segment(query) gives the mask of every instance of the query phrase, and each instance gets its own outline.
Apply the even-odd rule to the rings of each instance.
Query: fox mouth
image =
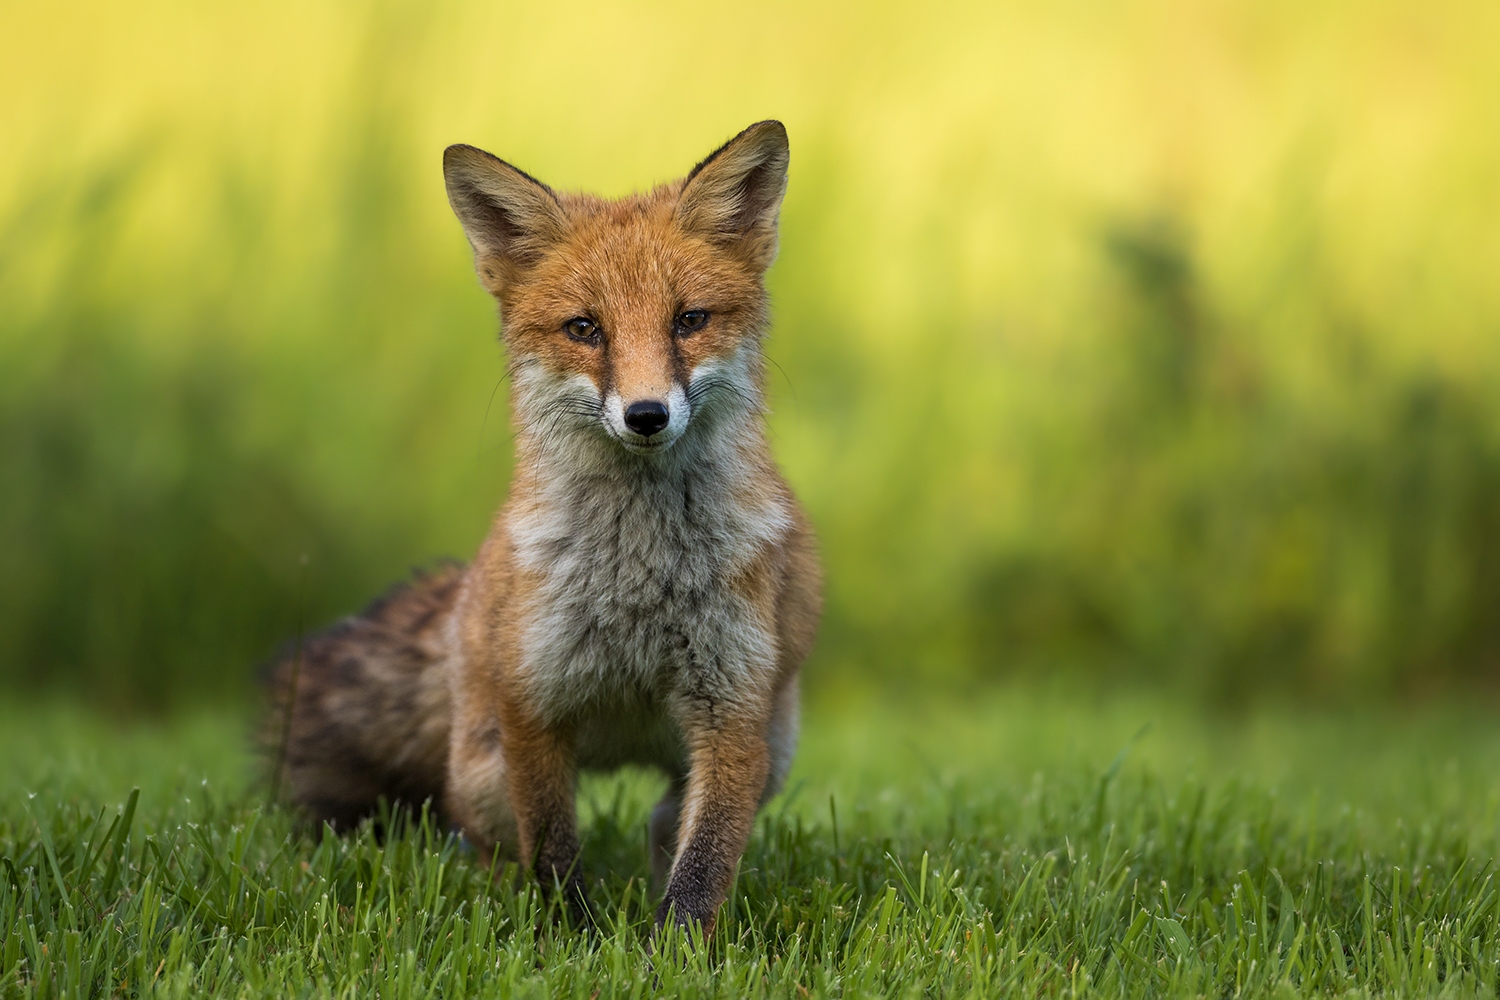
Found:
[[[625,450],[635,454],[650,454],[664,452],[671,448],[682,435],[679,433],[669,435],[665,433],[648,437],[626,433],[622,435],[606,425],[606,432]]]

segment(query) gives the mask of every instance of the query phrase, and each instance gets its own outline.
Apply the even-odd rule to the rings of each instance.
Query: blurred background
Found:
[[[451,141],[482,145],[556,186],[619,194],[676,176],[750,121],[778,116],[791,132],[793,163],[772,287],[771,424],[776,452],[818,527],[829,572],[827,619],[809,685],[863,677],[889,687],[955,688],[999,678],[1071,677],[1088,686],[1159,685],[1220,705],[1287,696],[1336,703],[1495,692],[1500,676],[1500,7],[1404,2],[1042,2],[838,5],[809,0],[731,7],[667,2],[204,4],[143,2],[0,5],[0,697],[52,692],[142,712],[248,696],[257,665],[297,631],[354,610],[417,564],[472,553],[507,488],[511,446],[496,319],[442,191],[440,150]]]

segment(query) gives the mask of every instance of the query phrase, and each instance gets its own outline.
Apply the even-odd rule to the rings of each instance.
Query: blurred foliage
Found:
[[[489,147],[553,184],[618,193],[678,174],[745,123],[774,114],[790,126],[794,168],[773,284],[772,423],[776,449],[820,530],[830,575],[821,668],[920,680],[1063,670],[1160,681],[1224,700],[1274,689],[1340,698],[1493,686],[1500,674],[1500,134],[1491,125],[1500,86],[1500,11],[1388,1],[1323,5],[1169,2],[885,5],[852,21],[830,3],[769,3],[749,13],[667,2],[615,7],[583,0],[534,9],[453,3],[190,9],[177,4],[0,6],[0,684],[67,689],[138,706],[241,690],[253,664],[298,630],[353,609],[415,563],[472,552],[505,490],[510,445],[494,319],[443,197],[437,154],[452,140]]]

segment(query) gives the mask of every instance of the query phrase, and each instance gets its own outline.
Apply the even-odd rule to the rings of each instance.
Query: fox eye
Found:
[[[678,334],[685,334],[700,330],[708,323],[709,313],[704,310],[690,310],[680,314],[676,318],[676,326]]]
[[[589,344],[597,344],[600,338],[600,333],[596,323],[584,317],[574,317],[566,322],[563,326],[563,331],[572,339]]]

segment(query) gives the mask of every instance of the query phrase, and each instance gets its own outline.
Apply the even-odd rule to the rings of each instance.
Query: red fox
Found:
[[[712,929],[761,806],[787,775],[798,733],[798,675],[821,614],[821,573],[809,524],[769,453],[764,431],[762,341],[769,318],[764,276],[774,257],[790,152],[782,123],[765,120],[747,128],[675,182],[615,201],[557,191],[476,147],[453,145],[443,155],[447,195],[474,252],[479,282],[498,302],[510,377],[516,460],[511,492],[473,562],[427,572],[309,642],[272,671],[285,737],[282,775],[295,803],[318,819],[344,828],[372,812],[379,799],[432,804],[487,858],[497,849],[531,864],[544,887],[561,887],[574,907],[584,905],[575,804],[576,771],[639,764],[662,768],[670,785],[649,819],[648,852],[662,900],[656,918]]]

